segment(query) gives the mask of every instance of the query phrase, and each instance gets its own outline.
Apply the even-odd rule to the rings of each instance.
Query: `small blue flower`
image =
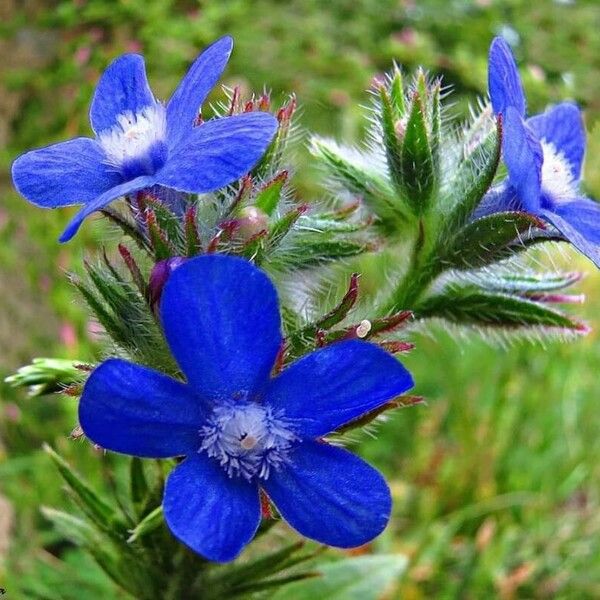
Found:
[[[396,359],[373,344],[358,340],[338,342],[305,356],[274,377],[270,376],[283,342],[276,290],[263,272],[242,259],[218,255],[207,255],[188,260],[173,271],[162,292],[161,319],[167,342],[186,380],[186,384],[147,368],[118,359],[107,360],[92,373],[84,388],[79,409],[80,423],[87,437],[106,449],[135,456],[156,458],[186,456],[167,479],[163,505],[166,523],[178,539],[210,560],[222,562],[234,559],[255,534],[261,518],[260,489],[268,495],[286,521],[302,535],[336,547],[355,547],[370,541],[384,529],[390,517],[391,501],[388,485],[377,471],[348,451],[324,442],[321,438],[408,390],[413,384],[410,374]]]
[[[496,212],[506,210],[521,210],[540,217],[555,228],[582,253],[600,267],[600,205],[581,194],[579,187],[586,141],[584,127],[579,107],[565,101],[538,115],[526,119],[526,103],[522,85],[514,58],[506,40],[495,38],[490,48],[489,65],[489,90],[494,112],[503,117],[503,156],[508,172],[508,181],[501,186],[492,189],[483,202],[479,212]]]
[[[156,100],[148,85],[143,57],[135,54],[126,54],[115,60],[106,70],[99,81],[90,109],[90,122],[96,138],[78,138],[29,152],[17,158],[11,168],[15,187],[28,201],[45,208],[55,208],[75,204],[85,204],[60,237],[61,243],[71,239],[87,216],[103,208],[116,199],[155,186],[196,194],[209,192],[229,184],[250,170],[264,153],[277,128],[277,120],[267,113],[255,112],[212,120],[197,126],[196,121],[200,107],[222,74],[230,55],[233,43],[231,37],[223,37],[205,50],[196,60],[166,105]]]

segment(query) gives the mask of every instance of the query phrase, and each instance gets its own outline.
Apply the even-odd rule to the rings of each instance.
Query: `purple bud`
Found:
[[[158,308],[164,286],[172,272],[188,260],[186,257],[173,257],[159,261],[155,264],[151,272],[148,287],[148,300],[152,311],[156,313]]]

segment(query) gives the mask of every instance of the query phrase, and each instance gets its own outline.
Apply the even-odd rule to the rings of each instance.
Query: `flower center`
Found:
[[[163,104],[157,103],[146,107],[136,114],[127,111],[119,115],[115,126],[99,134],[97,140],[106,155],[106,162],[120,172],[127,180],[143,175],[152,175],[164,165],[167,156],[166,137],[166,112]]]
[[[572,172],[571,167],[565,156],[554,147],[554,145],[542,139],[543,158],[541,178],[542,187],[554,201],[559,203],[572,200],[577,196],[577,183],[574,178]]]
[[[205,451],[210,457],[215,458],[225,470],[229,477],[240,476],[248,480],[255,478],[268,479],[272,468],[276,470],[288,462],[291,449],[299,439],[293,431],[290,421],[286,419],[281,411],[276,412],[270,407],[254,403],[245,404],[229,404],[216,407],[205,425],[200,429],[201,443],[199,451]]]

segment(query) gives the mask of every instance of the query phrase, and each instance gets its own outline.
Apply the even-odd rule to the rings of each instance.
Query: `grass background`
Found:
[[[151,84],[159,97],[166,98],[199,50],[225,32],[233,35],[237,44],[223,83],[259,90],[266,85],[278,99],[295,90],[302,106],[302,127],[350,141],[360,139],[365,91],[374,75],[388,69],[394,59],[409,71],[421,63],[453,86],[456,115],[464,114],[467,99],[486,91],[486,50],[493,35],[503,34],[515,45],[532,113],[554,100],[574,98],[584,107],[591,140],[585,169],[589,194],[600,197],[600,7],[596,1],[460,0],[288,0],[122,0],[5,0],[0,8],[0,341],[2,377],[34,356],[51,355],[93,360],[98,349],[96,332],[63,275],[65,270],[79,270],[82,256],[98,247],[105,238],[102,228],[88,224],[67,248],[56,243],[69,211],[48,212],[29,206],[11,190],[8,171],[11,159],[23,150],[88,132],[87,110],[95,82],[110,59],[128,50],[145,53]],[[599,391],[600,340],[596,332],[573,343],[511,344],[507,347],[436,330],[436,336],[416,336],[417,349],[405,361],[418,380],[417,392],[428,397],[427,405],[401,411],[372,438],[361,443],[361,452],[389,476],[395,499],[393,524],[375,544],[374,551],[407,553],[411,560],[409,570],[390,597],[409,598],[600,598],[600,426]],[[39,512],[40,505],[65,506],[57,477],[39,447],[47,440],[109,493],[118,458],[103,458],[67,437],[75,423],[74,401],[61,397],[30,399],[3,386],[0,392],[0,587],[8,588],[9,598],[114,598],[101,573],[83,556],[52,531]],[[576,307],[596,329],[600,326],[600,277],[586,261],[569,252],[565,257],[545,257],[591,273],[579,287],[589,297],[585,307]],[[319,197],[317,176],[300,144],[300,169],[295,178],[298,191],[308,199]]]

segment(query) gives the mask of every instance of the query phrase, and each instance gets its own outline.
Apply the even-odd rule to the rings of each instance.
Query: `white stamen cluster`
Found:
[[[543,190],[548,193],[555,202],[563,202],[573,200],[577,195],[577,183],[573,176],[570,165],[564,154],[558,151],[554,145],[542,139],[543,159],[541,181]]]
[[[248,480],[255,478],[267,479],[272,469],[278,469],[289,461],[289,453],[293,443],[299,439],[281,412],[275,412],[269,407],[254,403],[222,405],[215,408],[208,422],[200,431],[202,441],[199,451],[205,451],[210,457],[215,458],[225,470],[229,477],[240,476]]]
[[[99,134],[97,140],[106,155],[108,163],[118,168],[130,161],[146,157],[154,145],[164,142],[166,135],[166,114],[165,107],[159,103],[145,107],[138,113],[127,111],[117,116],[117,123],[114,127]]]

